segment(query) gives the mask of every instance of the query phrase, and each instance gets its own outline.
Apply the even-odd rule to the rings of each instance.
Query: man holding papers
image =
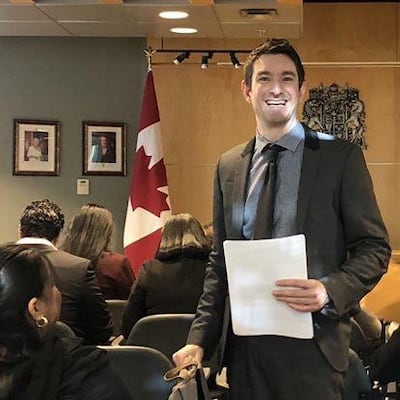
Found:
[[[210,357],[222,336],[223,359],[226,366],[231,400],[341,400],[344,373],[348,364],[348,351],[351,328],[349,318],[361,298],[373,288],[386,270],[390,255],[387,233],[376,202],[370,177],[360,147],[322,133],[312,131],[297,120],[297,108],[306,92],[303,67],[299,55],[287,40],[271,39],[251,53],[244,67],[242,90],[245,100],[253,106],[256,123],[256,135],[250,142],[236,147],[222,155],[217,166],[214,191],[214,230],[215,250],[212,254],[195,320],[191,328],[186,346],[174,354],[174,360],[178,365],[191,358],[199,360]],[[312,314],[311,335],[300,338],[289,334],[270,334],[259,324],[249,328],[261,329],[265,334],[248,334],[249,331],[232,328],[230,308],[236,306],[230,279],[233,275],[223,247],[233,240],[241,240],[272,239],[288,238],[300,234],[304,234],[307,275],[302,277],[296,272],[274,282],[266,282],[265,296],[295,313]],[[253,275],[253,265],[247,265],[245,256],[242,268],[243,285],[255,284],[254,303],[258,303],[263,293]],[[261,249],[263,268],[278,271],[280,262],[265,249]],[[253,317],[267,320],[276,317],[266,312],[256,311]],[[232,301],[227,297],[232,289]]]

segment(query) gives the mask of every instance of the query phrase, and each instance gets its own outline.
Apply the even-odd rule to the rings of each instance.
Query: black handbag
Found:
[[[164,380],[169,381],[177,380],[177,382],[173,388],[167,400],[211,400],[211,397],[208,388],[203,368],[195,361],[186,363],[179,367],[176,367],[168,371],[164,375]]]

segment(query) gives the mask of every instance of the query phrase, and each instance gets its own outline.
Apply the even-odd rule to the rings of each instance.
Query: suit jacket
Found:
[[[56,284],[62,296],[62,300],[60,320],[72,328],[76,335],[84,339],[85,344],[101,344],[107,343],[112,333],[112,323],[111,316],[101,291],[96,280],[95,269],[89,260],[69,254],[69,253],[46,246],[41,246],[43,251],[53,265],[56,276]]]
[[[313,313],[314,338],[331,365],[338,371],[345,371],[348,361],[348,347],[351,329],[349,316],[361,298],[373,288],[386,270],[391,253],[386,230],[377,205],[370,177],[360,148],[348,142],[304,128],[306,132],[297,206],[297,233],[305,233],[307,254],[308,276],[323,282],[331,300],[332,307],[325,307],[322,311]],[[211,263],[207,270],[203,294],[199,302],[197,314],[188,338],[188,343],[201,345],[205,350],[206,358],[214,350],[222,331],[228,331],[228,321],[225,303],[228,288],[222,242],[227,239],[242,239],[243,213],[248,173],[254,147],[254,139],[246,144],[239,145],[221,156],[217,166],[214,184],[214,229],[215,249],[211,256]]]
[[[98,258],[95,264],[97,281],[105,299],[127,299],[129,295],[132,285],[135,279],[130,262],[125,255],[112,252],[106,251]]]
[[[141,318],[148,315],[171,313],[195,313],[198,302],[203,290],[203,285],[206,267],[208,261],[206,257],[200,258],[179,257],[168,261],[152,260],[145,262],[133,287],[126,307],[123,314],[122,331],[124,336],[128,337],[133,325]]]

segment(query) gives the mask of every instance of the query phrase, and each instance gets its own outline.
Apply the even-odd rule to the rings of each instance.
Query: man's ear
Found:
[[[61,232],[51,241],[53,245],[57,247],[57,244],[59,240]]]
[[[36,321],[40,320],[44,315],[45,314],[44,305],[43,301],[36,297],[33,297],[28,303],[28,311],[32,318]]]
[[[251,95],[250,97],[251,88],[248,86],[247,85],[243,79],[241,82],[241,88],[242,94],[245,100],[249,103],[251,103]]]

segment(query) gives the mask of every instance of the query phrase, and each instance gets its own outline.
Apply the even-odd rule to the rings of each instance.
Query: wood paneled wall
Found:
[[[398,216],[400,168],[400,142],[398,129],[400,121],[398,108],[400,97],[400,5],[393,3],[345,3],[304,4],[304,30],[302,39],[292,41],[301,54],[306,67],[306,79],[309,88],[335,83],[342,85],[348,84],[360,90],[360,98],[365,102],[366,120],[366,140],[369,148],[364,152],[384,219],[388,227],[393,248],[400,249],[400,220]],[[205,70],[200,69],[200,56],[194,55],[179,66],[172,64],[173,54],[158,53],[153,58],[153,70],[160,112],[165,157],[173,212],[190,212],[205,223],[212,219],[212,183],[215,165],[220,153],[237,144],[247,140],[254,134],[255,124],[252,111],[240,93],[241,70],[236,70],[230,65],[217,65],[211,61],[210,67]],[[220,40],[164,39],[162,46],[175,49],[200,48],[251,49],[263,40]],[[153,48],[161,48],[161,42],[154,39],[148,39]],[[230,62],[220,56],[219,61]],[[238,55],[241,60],[245,55]]]

